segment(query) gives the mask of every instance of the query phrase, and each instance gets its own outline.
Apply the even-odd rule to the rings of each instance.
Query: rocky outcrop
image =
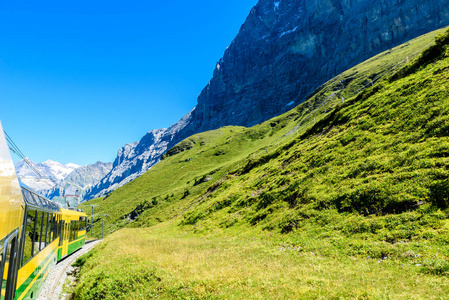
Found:
[[[449,24],[449,1],[444,0],[280,0],[261,0],[251,11],[246,21],[233,42],[226,50],[223,57],[217,64],[211,80],[198,98],[198,103],[193,113],[195,132],[218,128],[228,124],[248,126],[254,125],[290,109],[300,103],[317,88],[328,80],[355,65],[379,53],[420,35]]]
[[[189,113],[178,122],[167,129],[154,130],[147,133],[139,142],[135,142],[131,144],[127,144],[118,151],[118,155],[113,164],[113,169],[98,183],[86,191],[84,199],[87,200],[104,195],[125,184],[136,178],[145,172],[160,160],[160,157],[169,149],[185,137],[184,131],[191,122],[191,113]]]
[[[253,8],[239,32],[216,66],[212,78],[199,96],[197,106],[179,122],[168,129],[148,133],[140,142],[125,146],[119,153],[113,169],[103,180],[88,193],[88,198],[104,194],[142,174],[158,161],[163,153],[178,142],[193,134],[227,125],[251,126],[283,113],[304,101],[309,94],[332,77],[379,53],[420,35],[449,24],[449,0],[260,0],[258,4]]]

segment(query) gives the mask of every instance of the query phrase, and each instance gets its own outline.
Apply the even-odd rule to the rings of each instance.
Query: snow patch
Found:
[[[279,8],[281,1],[277,1],[272,4],[274,4],[274,8],[275,12],[277,10],[279,10]]]
[[[298,26],[297,26],[291,30],[286,31],[279,34],[279,38],[281,38],[286,35],[294,32],[298,29]]]

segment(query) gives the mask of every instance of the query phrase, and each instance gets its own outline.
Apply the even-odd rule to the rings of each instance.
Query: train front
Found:
[[[23,229],[23,219],[25,207],[25,203],[23,199],[18,179],[16,175],[14,166],[4,134],[3,129],[0,122],[0,278],[1,282],[0,287],[0,299],[13,299],[15,293],[19,260],[19,242]]]

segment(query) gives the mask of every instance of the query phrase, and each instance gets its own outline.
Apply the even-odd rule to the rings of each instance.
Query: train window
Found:
[[[75,225],[74,221],[71,221],[70,224],[70,234],[69,241],[73,241],[74,234],[75,230]]]
[[[56,235],[55,238],[56,238],[60,237],[60,233],[61,235],[60,230],[59,219],[59,215],[56,215],[56,219],[55,230],[56,233],[54,234]]]
[[[55,213],[53,218],[54,220],[53,227],[54,225],[53,234],[53,240],[57,239],[58,235],[58,215],[56,214]]]
[[[76,230],[74,234],[75,235],[75,239],[77,239],[78,235],[78,233],[80,226],[79,221],[75,221],[75,225],[76,223],[75,228]]]
[[[52,226],[52,214],[50,213],[48,213],[47,230],[47,245],[51,243],[51,240],[52,236],[51,238]]]
[[[59,215],[56,215],[55,220],[55,238],[56,240],[59,236],[60,238],[60,230]]]
[[[33,198],[31,194],[29,191],[25,190],[22,189],[22,193],[27,202],[28,202],[32,204],[36,204],[34,200],[34,196]]]
[[[85,226],[86,228],[85,224],[86,218],[84,217],[80,217],[80,227],[79,229],[80,231],[85,230]]]
[[[64,221],[62,220],[60,220],[58,224],[58,232],[60,240],[59,241],[59,246],[62,246],[63,245],[64,229]]]
[[[47,236],[49,245],[53,240],[53,228],[54,230],[53,221],[53,214],[51,213],[49,213],[48,226],[48,231]]]
[[[58,226],[57,228],[58,232],[58,236],[60,240],[61,243],[63,236],[63,221],[60,219],[62,219],[60,215],[58,215]]]
[[[38,197],[42,207],[46,207],[46,209],[48,205],[47,204],[46,200],[43,198],[39,196],[35,196]]]
[[[55,237],[54,237],[56,240],[59,236],[59,217],[56,213],[55,218]]]
[[[77,236],[78,228],[78,222],[76,221],[71,221],[71,241],[76,240]]]
[[[46,230],[48,217],[48,213],[44,212],[43,211],[42,218],[43,216],[42,223],[42,229],[40,241],[40,250],[44,249],[46,246],[46,234],[47,234]]]
[[[42,234],[43,216],[44,213],[42,212],[38,212],[37,215],[36,224],[36,228],[34,238],[34,249],[33,256],[37,254],[41,249]]]
[[[48,246],[49,240],[48,238],[50,230],[49,225],[49,213],[45,213],[44,216],[44,222],[43,220],[44,225],[42,234],[43,234],[42,240],[43,246],[44,247]]]
[[[32,193],[30,193],[30,198],[34,199],[33,200],[33,204],[34,203],[40,206],[42,205],[38,196]]]
[[[71,222],[67,224],[68,228],[67,226],[68,229],[66,239],[69,239],[67,240],[71,241],[71,230],[72,226]]]
[[[50,227],[51,225],[50,237],[50,241],[53,242],[56,238],[56,216],[55,214],[51,214]]]
[[[36,216],[37,212],[34,210],[29,210],[28,213],[26,221],[26,230],[24,246],[22,261],[22,266],[33,256],[32,254],[34,250],[34,245],[33,241],[34,239],[34,235]]]

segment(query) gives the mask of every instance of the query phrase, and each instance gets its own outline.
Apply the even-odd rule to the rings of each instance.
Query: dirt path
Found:
[[[73,271],[71,266],[77,258],[93,249],[101,240],[96,240],[94,241],[87,241],[85,245],[81,249],[57,263],[54,269],[50,273],[38,298],[38,300],[51,300],[60,299],[62,292],[63,286],[65,282],[67,277],[67,273]]]

